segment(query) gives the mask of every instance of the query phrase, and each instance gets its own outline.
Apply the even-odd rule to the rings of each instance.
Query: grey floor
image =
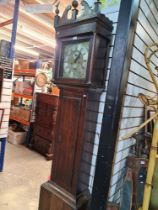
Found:
[[[51,165],[51,161],[46,161],[45,158],[37,153],[30,150],[23,146],[17,146],[7,143],[6,148],[4,171],[0,173],[0,210],[37,210],[38,206],[40,187],[41,184],[47,181],[50,174]]]

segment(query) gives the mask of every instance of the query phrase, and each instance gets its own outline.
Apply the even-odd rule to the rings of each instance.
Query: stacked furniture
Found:
[[[31,147],[42,154],[45,155],[48,160],[52,159],[53,155],[53,145],[54,129],[56,122],[56,118],[58,106],[58,96],[56,96],[48,94],[41,93],[37,93],[36,100],[36,109],[35,114],[36,114],[33,132],[33,136],[31,142]]]

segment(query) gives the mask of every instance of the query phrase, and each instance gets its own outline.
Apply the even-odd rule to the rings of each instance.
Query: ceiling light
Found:
[[[44,21],[40,18],[34,15],[27,13],[24,9],[20,8],[20,12],[21,12],[26,15],[35,20],[36,21],[37,21],[43,25],[44,25],[50,29],[54,31],[53,22],[52,20],[52,24],[50,24],[45,21]]]
[[[8,3],[8,0],[0,0],[0,5],[4,5]]]
[[[39,54],[37,51],[29,49],[23,46],[17,45],[15,45],[14,49],[15,47],[15,50],[24,52],[31,55],[36,56],[37,56],[38,58]]]
[[[44,36],[39,33],[37,33],[28,29],[28,27],[26,30],[26,28],[22,26],[23,27],[20,27],[22,32],[26,33],[25,34],[26,36],[26,34],[30,36],[31,33],[31,37],[35,38],[37,40],[41,41],[46,45],[47,43],[47,45],[55,48],[56,46],[56,40],[54,38],[50,39],[46,37],[48,36]]]
[[[25,9],[20,7],[20,12],[26,15],[32,19],[43,25],[48,28],[52,31],[53,31],[55,30],[53,24],[53,20],[51,23],[50,21],[51,19],[44,16],[45,15],[40,15],[40,17],[29,13],[25,11]],[[7,13],[8,15],[9,13],[8,14],[9,10],[9,9],[6,8],[5,11],[5,13],[1,13],[1,16],[6,18],[9,19],[12,17],[5,14]],[[3,12],[3,10],[0,11]]]
[[[33,14],[37,14],[40,13],[38,14],[43,13],[53,13],[54,9],[54,6],[52,4],[48,4],[44,5],[43,3],[43,5],[39,4],[26,4],[24,7],[26,12]]]

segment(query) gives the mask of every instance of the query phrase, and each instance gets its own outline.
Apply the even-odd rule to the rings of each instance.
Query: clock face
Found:
[[[47,77],[44,73],[40,73],[36,76],[36,80],[35,81],[37,86],[39,87],[43,87],[47,82]]]
[[[81,80],[86,79],[87,72],[87,68],[89,51],[89,41],[81,41],[83,42],[69,43],[65,44],[63,48],[63,66],[62,75],[60,75],[64,78],[81,79]]]

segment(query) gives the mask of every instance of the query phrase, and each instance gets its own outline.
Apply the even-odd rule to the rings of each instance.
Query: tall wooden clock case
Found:
[[[54,152],[51,176],[51,180],[41,186],[39,210],[70,210],[85,209],[90,198],[89,187],[88,189],[89,177],[83,178],[83,171],[87,174],[89,174],[90,168],[83,167],[83,162],[88,158],[90,162],[91,157],[87,154],[92,154],[92,151],[86,154],[86,151],[94,148],[87,148],[85,149],[87,141],[93,143],[94,139],[94,135],[89,135],[88,133],[91,128],[91,122],[93,125],[93,133],[95,133],[96,124],[98,113],[99,101],[100,95],[104,88],[106,73],[106,65],[108,54],[108,47],[111,35],[112,27],[112,23],[102,14],[100,14],[100,1],[95,2],[92,9],[85,0],[81,1],[81,6],[80,17],[78,14],[78,2],[74,0],[71,6],[67,6],[61,18],[59,14],[58,4],[56,9],[55,24],[57,44],[56,51],[55,82],[60,89],[59,105],[58,109],[56,127],[54,137]]]

